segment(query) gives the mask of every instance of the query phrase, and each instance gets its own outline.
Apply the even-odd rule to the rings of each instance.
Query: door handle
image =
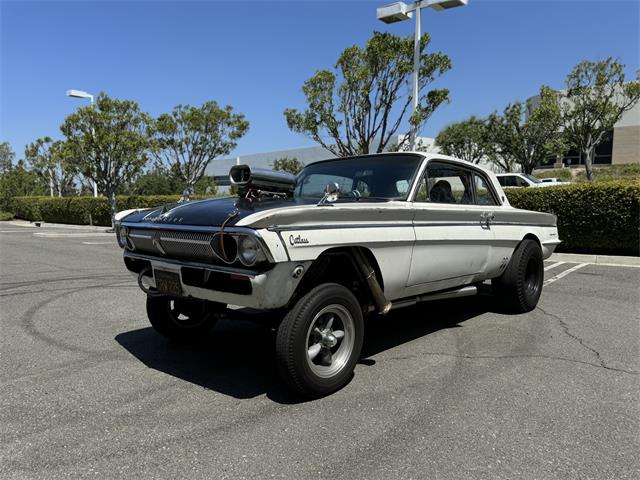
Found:
[[[492,212],[482,212],[481,215],[481,224],[485,224],[488,229],[490,227],[490,223],[494,220],[495,216],[496,215]]]

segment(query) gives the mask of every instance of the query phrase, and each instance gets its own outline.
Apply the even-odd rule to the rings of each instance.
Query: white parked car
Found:
[[[546,178],[540,179],[540,182],[543,183],[561,184],[567,184],[571,182],[566,182],[558,178],[552,177],[550,178]]]
[[[216,198],[182,203],[149,210],[120,212],[117,216],[117,239],[124,252],[124,262],[147,295],[147,315],[154,329],[172,340],[200,339],[229,305],[281,312],[276,344],[277,365],[287,383],[297,392],[312,397],[328,394],[347,383],[359,357],[363,341],[365,317],[429,300],[454,298],[476,294],[478,284],[490,279],[499,302],[514,312],[526,312],[535,308],[543,287],[543,264],[559,243],[555,215],[512,208],[494,174],[476,165],[443,155],[418,153],[390,153],[327,160],[307,165],[297,177],[285,173],[251,169],[247,165],[233,166],[229,176],[240,192],[239,198]]]
[[[502,187],[544,187],[562,185],[566,185],[570,182],[562,182],[557,179],[539,179],[531,175],[522,173],[500,173],[496,175],[499,182]]]

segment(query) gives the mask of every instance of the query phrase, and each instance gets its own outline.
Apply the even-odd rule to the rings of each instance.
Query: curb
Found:
[[[64,229],[82,230],[96,232],[105,232],[111,227],[103,226],[79,225],[42,222],[41,223],[40,227],[36,226],[34,222],[23,220],[11,220],[3,223],[9,224],[14,226],[37,229],[53,228]]]
[[[601,265],[614,266],[640,267],[640,257],[603,255],[576,254],[564,253],[555,253],[547,260],[554,261],[561,261],[573,263],[580,263]]]

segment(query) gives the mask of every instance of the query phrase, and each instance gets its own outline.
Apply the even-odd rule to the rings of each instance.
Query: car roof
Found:
[[[444,160],[459,164],[463,166],[476,168],[486,172],[493,173],[490,169],[477,164],[473,164],[467,161],[459,159],[455,157],[438,153],[431,153],[416,151],[403,151],[399,152],[387,152],[373,153],[343,157],[336,157],[312,162],[304,166],[315,165],[321,163],[346,159],[367,157],[386,156],[416,155],[428,160]]]

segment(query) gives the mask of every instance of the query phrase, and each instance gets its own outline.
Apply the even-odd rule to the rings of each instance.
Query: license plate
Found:
[[[160,293],[176,296],[182,296],[183,292],[182,291],[179,274],[168,271],[154,269],[154,273],[156,288]]]

